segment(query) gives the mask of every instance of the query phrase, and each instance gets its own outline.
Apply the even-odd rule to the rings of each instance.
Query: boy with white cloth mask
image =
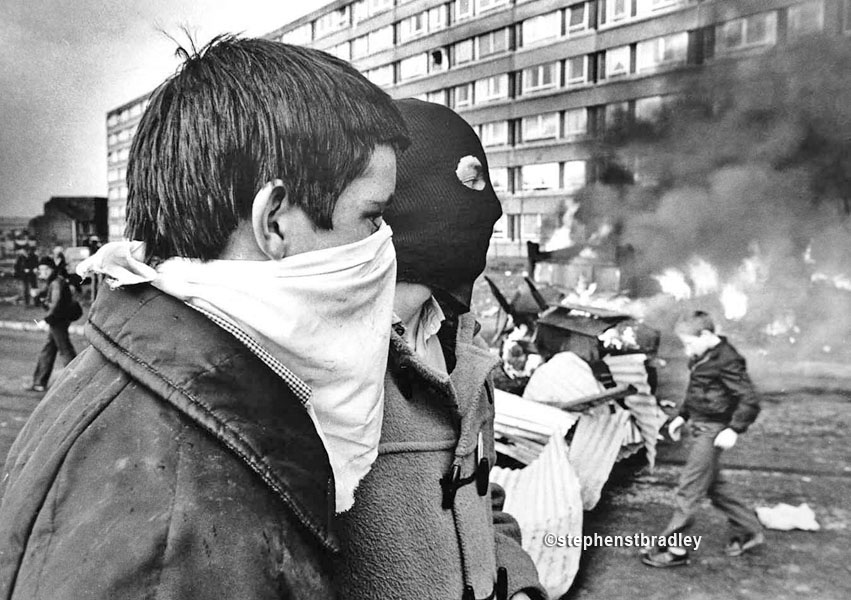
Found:
[[[332,528],[333,515],[350,507],[354,490],[376,457],[383,407],[383,382],[392,316],[395,257],[388,227],[380,219],[396,184],[396,152],[408,144],[405,123],[387,95],[346,63],[322,52],[263,40],[227,37],[214,40],[153,93],[133,141],[128,167],[128,242],[109,244],[80,268],[106,274],[113,290],[104,289],[92,309],[86,331],[92,346],[81,354],[38,407],[14,444],[3,474],[3,500],[0,509],[0,598],[32,598],[49,589],[51,598],[333,598],[330,564],[338,543]]]
[[[398,264],[395,309],[396,316],[385,385],[385,413],[378,458],[356,491],[354,508],[339,517],[341,544],[340,588],[350,600],[381,598],[409,600],[545,599],[533,561],[520,545],[520,530],[515,520],[501,510],[504,493],[497,485],[488,485],[489,471],[495,461],[493,437],[494,406],[490,374],[497,361],[475,338],[477,324],[470,310],[474,280],[484,271],[489,240],[502,208],[490,182],[486,157],[476,133],[458,114],[440,105],[409,99],[396,102],[407,123],[412,144],[400,158],[395,196],[384,217],[393,228]]]

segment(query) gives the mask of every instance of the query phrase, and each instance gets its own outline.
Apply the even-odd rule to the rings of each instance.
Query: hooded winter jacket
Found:
[[[450,376],[435,371],[416,355],[397,333],[392,334],[388,371],[385,381],[385,412],[378,458],[356,491],[354,508],[340,516],[338,528],[341,544],[340,595],[347,600],[466,600],[509,597],[522,589],[534,598],[545,598],[534,564],[520,545],[520,531],[515,520],[501,511],[504,494],[498,486],[488,486],[488,473],[495,460],[493,437],[494,396],[488,379],[497,359],[473,343],[474,319],[469,315],[461,316],[454,341],[453,367]]]
[[[334,501],[333,478],[325,450],[308,415],[292,390],[242,343],[196,311],[146,284],[101,293],[91,312],[86,334],[93,345],[78,356],[36,409],[13,446],[2,475],[3,498],[0,507],[0,600],[169,599],[222,599],[259,600],[331,598],[330,557],[338,546],[331,531]]]

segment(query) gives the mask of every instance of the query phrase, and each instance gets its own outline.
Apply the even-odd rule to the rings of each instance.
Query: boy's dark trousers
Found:
[[[732,538],[744,538],[762,531],[762,527],[757,518],[755,512],[734,496],[730,485],[722,475],[720,469],[720,458],[722,450],[714,446],[714,440],[718,433],[727,427],[723,422],[688,422],[689,435],[686,440],[688,454],[681,472],[679,485],[676,494],[676,509],[662,535],[667,535],[685,530],[691,523],[704,497],[709,497],[713,505],[725,513],[731,526]]]
[[[25,306],[29,306],[34,304],[32,295],[31,291],[34,286],[32,286],[29,275],[26,275],[20,280],[23,299]]]
[[[75,358],[76,352],[71,342],[68,330],[71,323],[65,321],[49,325],[47,340],[39,355],[33,378],[33,385],[40,385],[46,387],[53,369],[57,353],[61,354],[66,365]]]

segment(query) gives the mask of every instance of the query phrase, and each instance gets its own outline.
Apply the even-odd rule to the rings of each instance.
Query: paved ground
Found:
[[[17,331],[0,328],[0,457],[4,461],[12,442],[25,421],[43,395],[23,390],[23,386],[30,383],[37,356],[43,343],[43,333]],[[85,347],[85,340],[74,334],[72,341],[78,351]],[[58,368],[61,359],[56,359]],[[0,309],[0,317],[4,313]]]

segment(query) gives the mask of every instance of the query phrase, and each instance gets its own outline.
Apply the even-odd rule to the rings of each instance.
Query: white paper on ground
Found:
[[[820,529],[820,525],[816,520],[814,511],[809,507],[807,503],[803,503],[798,506],[794,506],[784,503],[780,503],[772,507],[757,507],[756,512],[760,521],[766,528],[770,529],[786,531],[794,529],[798,529],[810,531],[816,531]]]

